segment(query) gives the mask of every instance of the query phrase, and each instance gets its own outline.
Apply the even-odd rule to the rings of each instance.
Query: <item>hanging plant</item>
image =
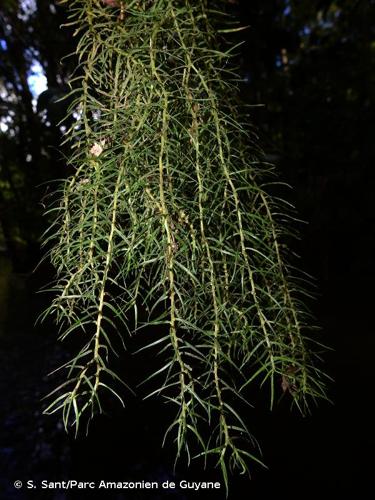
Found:
[[[292,266],[287,265],[285,239],[292,233],[287,224],[292,215],[287,203],[266,193],[272,169],[262,161],[262,153],[248,132],[237,103],[235,79],[228,66],[233,50],[219,42],[218,25],[224,32],[233,29],[224,13],[226,1],[186,0],[144,0],[130,1],[68,0],[71,24],[76,27],[78,63],[77,75],[71,80],[75,121],[66,135],[72,152],[68,163],[75,171],[64,183],[56,205],[50,208],[54,218],[45,243],[52,246],[48,254],[57,272],[53,301],[44,315],[55,314],[61,329],[61,340],[73,336],[81,341],[81,348],[65,366],[66,382],[57,388],[45,413],[62,412],[65,427],[78,430],[83,419],[102,411],[102,396],[107,390],[122,402],[125,395],[117,389],[118,375],[111,370],[111,353],[115,331],[126,341],[129,329],[135,334],[145,325],[154,325],[156,337],[145,347],[159,347],[167,361],[154,373],[144,375],[161,380],[154,394],[167,399],[177,410],[165,433],[176,440],[177,458],[196,441],[202,448],[197,456],[215,455],[227,486],[229,470],[247,471],[252,460],[259,461],[259,450],[236,407],[246,399],[249,386],[269,385],[270,405],[284,392],[303,413],[308,407],[308,400],[325,397],[324,376],[314,363],[318,354],[311,349],[307,331],[310,320],[303,305],[303,290]],[[138,322],[138,308],[147,308],[147,321]]]

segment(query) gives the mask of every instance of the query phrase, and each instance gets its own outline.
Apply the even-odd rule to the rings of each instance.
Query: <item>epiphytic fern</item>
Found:
[[[62,409],[65,425],[78,428],[82,415],[101,411],[101,391],[110,391],[122,401],[122,397],[110,384],[118,376],[109,369],[113,334],[127,332],[129,315],[137,317],[138,306],[145,303],[150,313],[150,323],[164,333],[151,343],[167,353],[167,363],[154,374],[162,378],[157,393],[175,405],[176,415],[166,433],[176,436],[177,458],[184,451],[188,453],[192,438],[202,445],[201,455],[215,454],[226,482],[228,467],[247,471],[249,458],[257,460],[256,444],[236,408],[236,400],[242,400],[249,384],[269,384],[271,407],[278,392],[288,392],[293,402],[304,412],[308,399],[324,396],[324,376],[316,366],[305,331],[309,319],[302,302],[303,294],[292,267],[287,265],[283,240],[289,233],[287,219],[291,216],[288,204],[270,196],[265,187],[272,169],[261,161],[259,149],[250,139],[237,104],[234,77],[227,63],[233,51],[218,44],[217,25],[225,26],[224,1],[188,0],[136,0],[108,5],[97,0],[69,0],[70,22],[77,28],[79,67],[71,83],[75,99],[70,111],[77,117],[67,134],[72,150],[69,162],[76,172],[64,182],[58,204],[50,209],[55,218],[46,241],[53,246],[49,254],[56,271],[55,296],[46,314],[54,312],[62,329],[61,338],[73,335],[81,338],[82,347],[65,367],[68,380],[55,392],[55,399],[46,410],[48,414]],[[155,319],[151,312],[162,304],[164,313]],[[203,430],[207,424],[211,427],[209,440]]]

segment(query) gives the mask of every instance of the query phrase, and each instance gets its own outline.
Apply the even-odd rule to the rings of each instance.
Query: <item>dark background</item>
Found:
[[[301,255],[301,266],[318,280],[319,298],[310,305],[322,329],[323,341],[335,349],[326,356],[326,369],[335,380],[329,391],[334,404],[323,403],[304,419],[282,404],[274,413],[254,411],[247,415],[249,426],[261,443],[268,472],[254,466],[251,482],[243,478],[233,479],[229,498],[266,498],[272,494],[282,499],[319,497],[325,495],[357,499],[373,493],[373,360],[375,343],[373,330],[375,233],[374,118],[375,1],[367,0],[245,0],[231,3],[230,8],[249,29],[240,35],[246,39],[239,60],[243,80],[240,91],[251,108],[251,116],[269,160],[276,164],[282,178],[294,187],[287,195],[307,223],[300,226],[301,239],[292,248]],[[46,374],[60,364],[66,353],[57,343],[54,325],[33,326],[46,300],[35,292],[49,279],[48,265],[33,271],[41,256],[40,237],[45,225],[42,200],[50,188],[44,182],[66,176],[59,122],[65,111],[64,105],[55,101],[66,92],[66,81],[74,65],[74,58],[59,60],[74,49],[74,40],[68,30],[58,29],[66,19],[64,9],[51,0],[24,1],[2,0],[0,8],[0,368],[0,499],[50,498],[54,500],[96,498],[225,498],[223,493],[144,492],[79,493],[15,491],[13,481],[19,479],[139,480],[221,479],[215,472],[179,466],[173,474],[173,450],[159,446],[166,426],[166,409],[157,402],[130,401],[126,412],[118,408],[94,421],[88,438],[67,436],[57,418],[42,416],[40,398],[54,387]],[[39,96],[30,79],[38,61],[49,88]],[[131,358],[125,360],[136,368],[138,361]]]

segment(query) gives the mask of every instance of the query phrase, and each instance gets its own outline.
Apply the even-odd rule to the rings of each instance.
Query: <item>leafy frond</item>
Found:
[[[54,286],[54,299],[47,313],[54,313],[61,328],[61,337],[81,338],[83,347],[65,367],[68,379],[55,393],[46,413],[62,411],[65,426],[79,428],[81,418],[101,410],[101,393],[107,391],[122,402],[122,396],[111,383],[118,377],[109,369],[116,332],[141,334],[142,327],[152,325],[161,335],[139,350],[159,348],[165,364],[145,378],[163,380],[154,393],[175,405],[176,415],[165,434],[175,436],[178,458],[184,451],[190,461],[192,440],[202,449],[195,457],[215,455],[226,485],[229,471],[247,472],[250,462],[260,462],[258,444],[249,432],[238,408],[247,400],[246,388],[257,383],[269,387],[271,408],[282,392],[289,394],[293,403],[304,413],[310,400],[325,397],[325,375],[315,366],[319,356],[309,347],[310,316],[304,305],[303,277],[289,264],[285,240],[294,234],[290,223],[296,217],[290,204],[268,194],[267,184],[274,182],[271,166],[262,162],[262,154],[255,139],[250,137],[236,95],[235,77],[228,62],[237,48],[228,48],[218,37],[218,24],[222,33],[239,29],[224,12],[224,2],[218,2],[171,0],[118,2],[118,9],[97,0],[70,0],[70,24],[75,26],[78,43],[79,67],[71,82],[73,102],[69,111],[76,117],[66,137],[72,147],[69,162],[75,173],[66,180],[49,212],[54,221],[45,239],[57,276]],[[149,320],[143,324],[138,322],[138,307],[148,310]]]

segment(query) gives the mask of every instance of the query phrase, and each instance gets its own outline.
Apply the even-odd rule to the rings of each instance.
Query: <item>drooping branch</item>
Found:
[[[258,382],[269,385],[271,407],[277,394],[288,392],[293,402],[304,411],[309,398],[324,397],[324,376],[315,365],[315,354],[310,350],[306,327],[307,319],[297,282],[290,273],[280,242],[290,233],[277,216],[285,212],[283,202],[269,196],[262,185],[269,174],[259,155],[259,147],[250,142],[236,99],[236,88],[225,65],[232,52],[218,42],[216,24],[224,24],[226,17],[219,14],[225,3],[218,1],[208,9],[206,1],[162,0],[129,2],[124,10],[124,3],[71,0],[71,21],[80,37],[77,52],[82,66],[80,75],[72,80],[74,103],[71,110],[77,117],[67,135],[72,147],[70,162],[76,173],[66,181],[59,206],[51,208],[58,214],[46,242],[52,243],[51,259],[57,271],[54,300],[47,313],[55,312],[64,337],[81,335],[83,347],[67,366],[68,378],[47,411],[63,409],[65,424],[78,426],[83,414],[101,410],[101,391],[105,388],[123,400],[108,381],[117,377],[109,368],[113,334],[129,331],[129,310],[133,309],[137,317],[138,304],[146,304],[150,313],[148,323],[161,333],[144,348],[159,346],[167,362],[147,378],[165,377],[154,392],[175,405],[177,412],[165,435],[175,432],[178,458],[185,451],[189,459],[197,441],[201,448],[197,456],[215,455],[228,485],[228,470],[247,471],[251,460],[259,462],[257,445],[238,410],[246,397],[245,388]],[[151,312],[161,304],[165,312],[154,320]]]

